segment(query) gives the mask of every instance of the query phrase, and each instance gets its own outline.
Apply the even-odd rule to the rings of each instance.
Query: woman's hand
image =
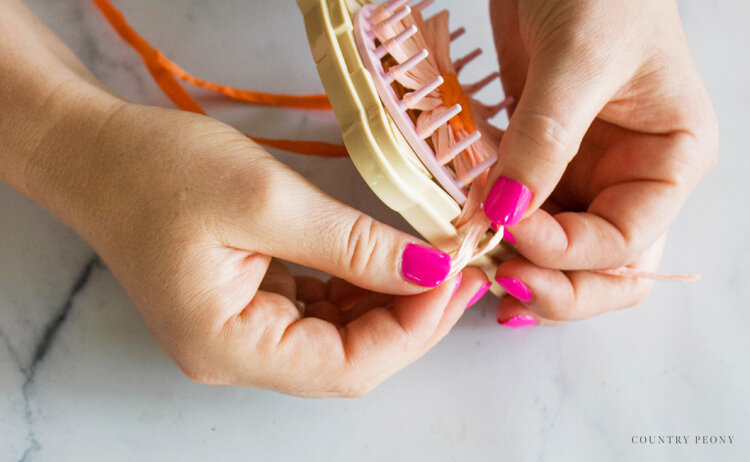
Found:
[[[449,280],[450,257],[331,198],[235,130],[208,117],[127,103],[108,92],[65,46],[18,0],[0,0],[0,175],[0,180],[42,205],[77,231],[100,255],[132,299],[162,346],[190,377],[201,382],[262,387],[302,396],[359,396],[422,355],[449,331],[470,303],[487,285],[486,275],[472,268]],[[338,277],[325,283],[309,278],[293,278],[275,257],[313,267]]]
[[[518,100],[500,147],[499,160],[491,173],[485,211],[494,222],[511,227],[520,256],[501,265],[496,276],[514,297],[503,298],[498,309],[498,321],[513,326],[576,320],[639,303],[650,291],[651,281],[602,275],[591,270],[629,266],[650,271],[657,268],[668,229],[696,183],[713,168],[717,154],[718,136],[714,112],[690,54],[674,0],[650,0],[492,0],[491,11],[505,92]]]
[[[200,382],[261,387],[302,396],[359,396],[426,352],[449,331],[487,280],[481,270],[469,269],[445,282],[451,264],[448,256],[329,197],[232,128],[206,117],[170,110],[116,102],[96,117],[103,121],[92,136],[82,132],[75,137],[84,146],[73,159],[40,160],[44,171],[57,171],[53,181],[32,181],[51,202],[47,204],[95,248],[139,309],[158,341],[189,377]],[[316,268],[338,277],[326,283],[309,278],[294,278],[274,257]],[[75,133],[77,127],[90,126],[91,112],[61,123],[56,130]]]

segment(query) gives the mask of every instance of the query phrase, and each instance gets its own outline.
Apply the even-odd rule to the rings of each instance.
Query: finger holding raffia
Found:
[[[643,301],[653,287],[654,281],[646,278],[614,276],[590,271],[563,271],[539,267],[522,257],[518,257],[501,264],[497,271],[495,280],[510,293],[500,301],[498,308],[498,322],[515,327],[540,324],[551,325],[590,318],[610,311],[633,306]],[[663,237],[629,267],[645,271],[657,271],[667,236]]]

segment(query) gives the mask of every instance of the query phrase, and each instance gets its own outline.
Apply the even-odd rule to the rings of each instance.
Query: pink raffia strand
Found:
[[[601,270],[595,270],[594,272],[606,275],[621,277],[640,278],[663,281],[686,282],[694,282],[700,279],[700,275],[682,274],[667,274],[643,271],[628,267],[621,267],[621,268]]]

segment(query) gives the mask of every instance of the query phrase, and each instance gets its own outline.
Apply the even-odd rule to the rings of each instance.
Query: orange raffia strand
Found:
[[[200,105],[183,87],[176,78],[178,78],[192,84],[227,96],[243,102],[286,108],[324,110],[332,109],[326,95],[313,95],[301,96],[265,93],[239,89],[217,84],[200,79],[189,74],[168,58],[159,50],[153,47],[130,26],[123,14],[107,0],[92,0],[118,34],[139,54],[157,84],[177,107],[186,111],[202,114],[207,114]],[[326,157],[347,157],[348,153],[343,145],[320,142],[266,139],[247,135],[249,138],[260,144],[293,153]]]
[[[164,64],[176,77],[193,85],[218,93],[223,94],[233,99],[247,103],[295,109],[322,110],[332,110],[331,104],[326,95],[305,95],[305,96],[281,94],[272,94],[235,88],[206,81],[196,77],[188,73],[172,61],[164,57],[165,60]]]
[[[438,88],[445,107],[451,107],[456,104],[460,104],[462,108],[462,112],[450,120],[449,123],[454,133],[464,130],[469,133],[473,133],[477,130],[471,109],[471,103],[469,98],[464,91],[455,73],[441,73],[445,83]]]

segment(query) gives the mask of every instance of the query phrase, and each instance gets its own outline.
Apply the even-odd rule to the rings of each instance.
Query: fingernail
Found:
[[[486,283],[482,285],[478,291],[467,304],[466,309],[470,308],[471,307],[479,301],[487,292],[490,288],[491,287],[491,283],[490,282],[486,282]]]
[[[511,244],[516,245],[516,240],[513,234],[506,228],[504,228],[504,232],[503,239]]]
[[[523,302],[530,302],[534,296],[528,286],[519,279],[515,278],[496,278],[496,280],[500,286],[504,289],[513,297]]]
[[[405,279],[409,281],[425,287],[436,287],[443,283],[450,272],[451,264],[451,257],[446,253],[436,249],[409,243],[405,247],[402,257],[402,274]]]
[[[459,273],[456,279],[454,287],[450,298],[452,299],[453,298],[460,287],[462,281],[463,275],[462,273]]]
[[[530,202],[532,195],[531,191],[525,186],[509,178],[503,176],[499,178],[493,186],[488,196],[484,205],[484,211],[487,216],[492,222],[502,226],[512,226],[516,224],[520,221]]]
[[[504,326],[512,328],[521,328],[526,327],[533,326],[537,325],[537,321],[534,317],[526,315],[518,315],[520,316],[515,316],[505,321],[498,320],[498,323]]]

